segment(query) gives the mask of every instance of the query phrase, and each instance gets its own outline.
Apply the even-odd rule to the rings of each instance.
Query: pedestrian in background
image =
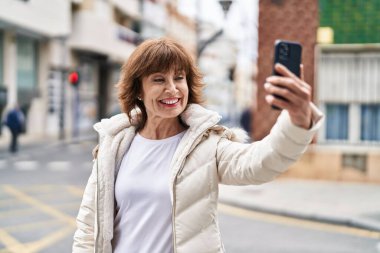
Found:
[[[261,141],[250,144],[242,143],[247,137],[243,130],[233,130],[217,124],[221,118],[218,114],[201,106],[203,85],[201,76],[191,57],[181,45],[169,39],[146,40],[137,47],[123,67],[118,87],[119,99],[123,113],[95,124],[94,128],[99,134],[99,144],[94,151],[93,170],[85,190],[77,219],[77,230],[74,236],[73,253],[86,252],[120,253],[129,252],[152,253],[181,253],[224,252],[224,247],[220,237],[217,208],[219,183],[234,185],[261,184],[273,179],[301,156],[321,123],[322,114],[311,102],[311,87],[280,65],[275,69],[285,77],[270,77],[265,87],[269,93],[284,96],[287,100],[278,100],[272,95],[267,95],[267,102],[284,109],[269,135]],[[289,88],[286,92],[276,85]]]
[[[246,107],[242,112],[240,118],[240,126],[247,132],[249,136],[251,136],[252,128],[252,120],[253,122],[252,115],[252,111],[250,107]]]
[[[9,150],[12,153],[16,153],[18,150],[18,136],[24,131],[25,121],[25,117],[23,113],[20,109],[18,105],[16,105],[15,107],[8,112],[6,116],[5,125],[9,127],[11,134],[11,140]]]

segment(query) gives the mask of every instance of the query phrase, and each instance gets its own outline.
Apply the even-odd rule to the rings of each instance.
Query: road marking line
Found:
[[[36,195],[32,194],[34,195],[28,195],[31,196],[41,201],[46,201],[55,199],[56,201],[57,197],[57,192],[47,192],[45,193],[41,193]]]
[[[37,161],[17,161],[19,162],[15,162],[14,165],[16,169],[16,170],[25,171],[29,171],[36,170],[38,166],[39,165]]]
[[[33,229],[37,227],[42,227],[46,228],[47,226],[51,226],[59,224],[62,224],[62,222],[57,220],[48,220],[46,221],[42,221],[24,224],[4,227],[2,229],[7,232],[18,232],[22,231],[23,232]]]
[[[44,192],[54,190],[58,188],[56,185],[51,185],[45,184],[47,185],[34,185],[22,186],[18,186],[18,189],[24,191],[28,191],[28,193],[46,193]]]
[[[52,171],[66,171],[70,170],[70,162],[66,161],[54,161],[47,163],[47,168]]]
[[[0,212],[0,219],[10,217],[15,217],[23,215],[24,216],[28,214],[38,213],[37,212],[39,211],[33,208],[29,208],[27,209],[23,208],[23,209],[10,210],[8,211]]]
[[[70,209],[68,210],[74,209],[78,209],[79,211],[80,203],[81,202],[73,202],[69,203],[55,204],[57,205],[53,204],[50,205],[58,210],[59,208],[59,210],[63,209],[65,210]]]
[[[218,203],[218,210],[225,214],[243,217],[256,220],[263,220],[267,222],[273,223],[277,223],[305,228],[316,230],[346,234],[363,237],[378,239],[380,238],[380,232],[357,228],[350,227],[343,225],[329,224],[316,221],[312,221],[283,216],[265,213],[254,211]]]
[[[7,233],[7,232],[0,228],[0,243],[1,241],[3,245],[4,244],[7,250],[6,252],[18,253],[22,252],[23,253],[32,253],[26,246],[22,244],[17,240],[13,237]]]
[[[65,227],[57,231],[46,236],[40,240],[30,243],[25,244],[30,250],[30,252],[37,252],[48,247],[53,244],[62,239],[68,235],[72,233],[74,233],[74,229],[71,227]]]
[[[71,226],[76,227],[75,219],[72,217],[36,199],[31,197],[24,193],[9,185],[4,185],[3,188],[7,193],[16,197],[22,201],[29,204],[33,206],[37,209],[62,221],[66,222],[71,225]]]
[[[83,197],[84,191],[82,188],[74,186],[70,185],[72,186],[68,186],[66,187],[70,193],[81,198]]]

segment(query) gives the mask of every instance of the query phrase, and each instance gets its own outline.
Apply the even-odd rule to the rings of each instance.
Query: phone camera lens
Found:
[[[285,58],[284,59],[288,57],[289,55],[289,46],[286,44],[281,44],[279,50],[279,51],[281,58]]]

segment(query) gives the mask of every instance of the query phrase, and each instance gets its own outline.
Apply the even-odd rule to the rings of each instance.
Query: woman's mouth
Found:
[[[160,103],[165,105],[166,106],[173,107],[177,105],[179,103],[180,99],[178,98],[170,98],[168,99],[164,99],[160,100]]]

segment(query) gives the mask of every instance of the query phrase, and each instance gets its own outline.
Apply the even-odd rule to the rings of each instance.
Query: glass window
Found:
[[[3,40],[3,34],[1,30],[0,33],[0,86],[3,86],[4,85],[3,72],[4,65],[3,64],[4,60],[3,47],[4,47]]]
[[[380,141],[380,104],[368,104],[366,105],[362,105],[361,108],[361,140],[370,141]]]
[[[348,121],[349,123],[348,114],[348,105],[346,104],[327,104],[326,107],[326,139],[329,140],[347,140],[348,138]]]
[[[31,38],[23,36],[17,36],[17,72],[18,90],[32,90],[36,88],[37,84],[37,41]]]

